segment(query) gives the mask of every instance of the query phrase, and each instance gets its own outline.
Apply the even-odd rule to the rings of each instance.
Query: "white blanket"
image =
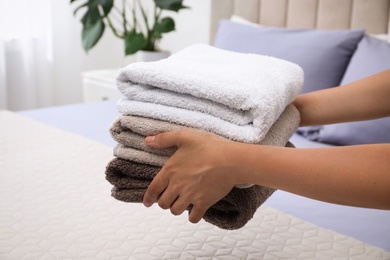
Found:
[[[0,147],[3,152],[0,158],[0,259],[14,260],[25,259],[151,259],[334,259],[389,259],[390,255],[388,251],[369,245],[357,240],[311,224],[268,207],[262,206],[251,221],[242,229],[231,231],[223,230],[203,221],[195,225],[188,221],[188,215],[174,216],[158,207],[146,208],[139,204],[128,204],[117,201],[111,197],[111,186],[104,178],[105,165],[112,159],[112,149],[90,140],[27,119],[10,112],[0,112]]]
[[[140,63],[133,63],[122,69],[117,77],[117,85],[122,94],[126,97],[118,102],[118,111],[123,114],[134,115],[164,120],[216,133],[227,138],[238,141],[253,143],[261,141],[267,132],[283,111],[287,105],[293,101],[300,91],[303,81],[303,71],[299,66],[290,62],[272,57],[252,54],[236,53],[219,49],[206,45],[192,45],[166,59],[155,62]]]

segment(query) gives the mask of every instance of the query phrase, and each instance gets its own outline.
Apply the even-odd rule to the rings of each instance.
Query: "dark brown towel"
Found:
[[[106,167],[106,180],[119,189],[147,189],[150,183],[159,171],[160,171],[161,167],[152,166],[150,165],[142,164],[132,161],[119,158],[115,158],[110,161]],[[127,202],[142,202],[138,200],[132,201],[130,197]]]
[[[172,154],[176,151],[176,147],[162,148],[154,148],[145,144],[145,137],[149,135],[154,135],[161,132],[168,132],[189,128],[184,126],[161,120],[136,116],[126,115],[121,115],[114,121],[110,127],[110,135],[119,143],[114,149],[114,156],[119,158],[153,166],[162,167]],[[272,126],[263,140],[257,144],[261,145],[284,146],[295,131],[299,125],[300,120],[300,116],[299,112],[295,106],[291,104],[284,111]],[[243,184],[235,186],[239,188],[247,188],[253,184]],[[216,135],[220,138],[226,140],[226,138]]]
[[[238,229],[242,227],[251,219],[258,208],[271,196],[275,189],[258,185],[254,185],[244,189],[234,187],[229,194],[208,209],[204,216],[204,220],[220,228],[230,230]],[[155,176],[160,171],[161,167],[152,166],[114,157],[108,164],[106,168],[106,179],[114,186],[112,190],[112,195],[115,199],[126,202],[135,202],[142,203],[144,195],[148,186]],[[290,142],[285,147],[294,147]]]
[[[203,217],[205,221],[224,229],[231,230],[241,228],[252,218],[258,207],[266,201],[266,200],[275,190],[267,187],[256,185],[243,189],[237,188],[233,188],[227,196],[209,208]],[[161,168],[137,163],[119,158],[115,158],[107,164],[106,175],[106,179],[114,186],[112,190],[112,196],[116,199],[124,202],[141,203],[148,186],[154,177]]]

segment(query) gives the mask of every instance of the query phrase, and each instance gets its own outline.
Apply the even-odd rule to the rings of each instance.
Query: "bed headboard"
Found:
[[[363,28],[370,34],[384,34],[389,32],[390,4],[390,0],[211,0],[211,26],[210,30],[211,36],[210,38],[213,42],[218,26],[219,19],[228,19],[233,15],[237,15],[253,22],[268,26],[272,26],[292,28],[344,29]]]

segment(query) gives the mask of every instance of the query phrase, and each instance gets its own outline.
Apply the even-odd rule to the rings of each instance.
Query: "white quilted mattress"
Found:
[[[194,259],[329,259],[333,258],[368,259],[390,259],[390,252],[337,233],[321,228],[268,207],[262,206],[251,221],[242,229],[233,231],[222,230],[205,222],[194,224],[188,223],[186,214],[176,217],[158,207],[146,208],[139,204],[127,204],[113,199],[110,195],[111,186],[105,179],[104,172],[106,164],[112,157],[112,149],[81,137],[55,129],[7,111],[0,111],[0,260],[27,259]]]

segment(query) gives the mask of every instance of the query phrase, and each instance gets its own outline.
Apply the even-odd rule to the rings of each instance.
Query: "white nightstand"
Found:
[[[117,74],[119,71],[119,69],[113,69],[111,70],[96,70],[83,72],[81,75],[82,76],[83,96],[85,102],[97,101],[102,100],[118,100],[124,96],[117,90],[115,81],[116,81]]]

